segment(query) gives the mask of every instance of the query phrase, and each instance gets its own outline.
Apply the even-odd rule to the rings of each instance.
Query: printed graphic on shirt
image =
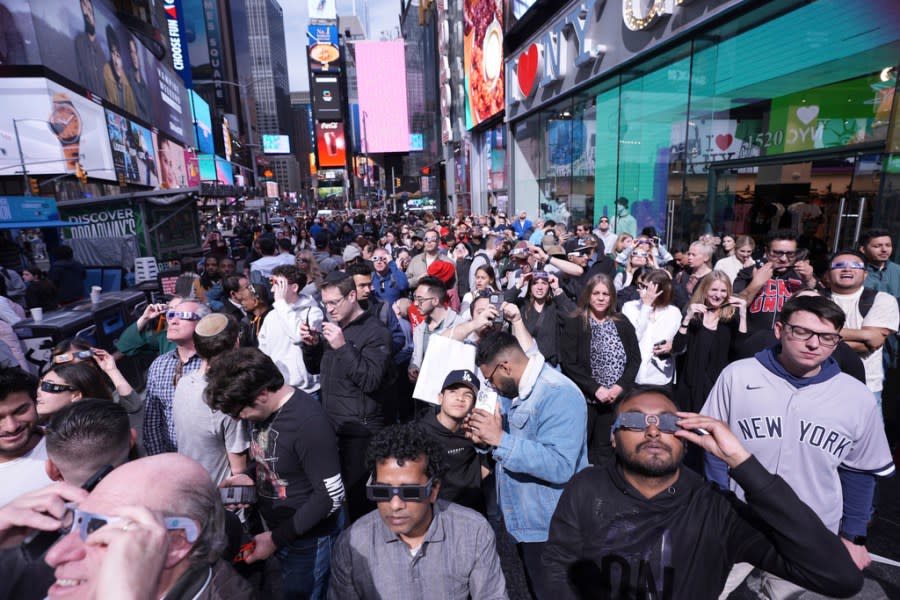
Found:
[[[843,458],[852,446],[852,440],[844,434],[825,426],[808,420],[800,419],[798,441],[811,446],[836,457]],[[783,435],[782,416],[754,416],[735,421],[744,441],[772,439],[782,439]]]
[[[336,512],[341,508],[345,495],[344,487],[340,473],[337,474],[323,480],[327,492],[332,501],[332,507],[328,515],[330,515]]]
[[[635,597],[668,600],[675,599],[671,533],[666,525],[649,526],[646,522],[639,524],[632,522],[624,514],[617,514],[605,528],[606,533],[599,546],[603,559],[598,566],[600,572],[592,574],[592,579],[596,584],[597,597],[608,598],[628,598]],[[640,591],[636,597],[634,591]]]
[[[251,456],[256,462],[256,478],[258,495],[265,498],[282,500],[287,498],[287,481],[281,478],[276,471],[276,465],[277,457],[275,452],[279,433],[271,427],[255,430],[250,448]]]
[[[800,289],[803,283],[798,279],[769,279],[748,309],[750,313],[774,313],[781,312],[784,302]]]

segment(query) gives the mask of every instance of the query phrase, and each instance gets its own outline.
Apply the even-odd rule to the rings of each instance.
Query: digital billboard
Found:
[[[153,142],[151,132],[147,129],[108,109],[106,112],[109,140],[112,151],[113,161],[118,179],[122,183],[129,183],[156,187],[158,183],[158,174],[156,160],[156,153]]]
[[[167,65],[161,62],[117,19],[115,8],[110,0],[48,3],[42,0],[4,0],[3,5],[8,10],[8,18],[0,20],[0,35],[15,47],[21,42],[26,51],[7,52],[2,64],[28,64],[43,65],[108,101],[129,115],[154,125],[176,139],[192,143],[189,107],[186,88],[178,75]]]
[[[198,156],[200,176],[202,181],[218,181],[230,185],[234,184],[232,171],[230,163],[220,156],[204,154]]]
[[[503,17],[502,0],[464,0],[464,61],[466,108],[466,128],[471,129],[502,110],[504,106]]]
[[[288,154],[291,152],[290,147],[290,138],[286,135],[262,134],[262,138],[263,152],[267,154]]]
[[[324,121],[342,120],[342,100],[340,83],[338,75],[313,75],[311,83],[311,95],[314,119]]]
[[[209,105],[193,90],[189,90],[197,148],[202,153],[214,153],[214,145],[212,129],[212,119]]]
[[[309,69],[316,72],[323,71],[338,71],[340,67],[339,61],[340,53],[338,42],[338,31],[336,25],[322,25],[312,24],[308,26],[307,34]]]
[[[184,147],[171,140],[157,136],[158,175],[161,189],[175,189],[190,186],[187,175]]]
[[[32,174],[53,174],[74,173],[78,161],[90,177],[115,181],[116,175],[111,154],[104,111],[100,105],[44,78],[3,78],[3,92],[0,96],[0,174],[7,175],[21,172],[21,163],[24,159],[26,171]],[[17,144],[17,137],[21,147],[21,160]]]
[[[308,0],[308,8],[309,18],[312,20],[337,20],[337,15],[336,4],[335,0]]]
[[[346,163],[346,148],[343,124],[339,122],[316,122],[317,148],[318,164],[319,168],[332,167],[343,167]]]
[[[361,148],[370,153],[405,152],[410,151],[410,132],[409,127],[404,40],[382,42],[356,41],[357,82],[362,136]]]

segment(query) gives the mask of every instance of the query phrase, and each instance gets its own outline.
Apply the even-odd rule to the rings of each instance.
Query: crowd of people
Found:
[[[806,590],[846,597],[858,591],[870,559],[866,546],[878,480],[895,472],[884,415],[895,416],[895,398],[885,394],[897,372],[900,278],[889,231],[865,230],[856,245],[826,257],[810,256],[790,230],[773,230],[766,239],[711,234],[669,249],[651,227],[637,235],[617,234],[606,217],[573,225],[529,219],[526,212],[451,219],[374,215],[284,220],[278,227],[219,219],[208,223],[203,259],[184,260],[175,295],[148,306],[108,352],[76,337],[56,345],[48,368],[35,375],[16,357],[17,341],[0,334],[0,518],[0,597],[51,598],[488,598],[516,597],[506,583],[522,575],[533,598],[724,598],[758,567],[767,598],[797,598]],[[0,277],[0,328],[24,318],[25,294],[9,294],[11,274]],[[141,354],[155,356],[138,391],[122,376],[116,359]]]

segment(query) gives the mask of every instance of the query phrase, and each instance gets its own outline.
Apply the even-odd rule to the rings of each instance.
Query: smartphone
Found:
[[[254,504],[257,500],[257,491],[255,485],[241,485],[239,486],[232,486],[219,488],[220,496],[224,505],[249,504]]]
[[[497,391],[486,389],[479,390],[474,408],[481,409],[490,414],[494,414],[498,399],[498,395]]]
[[[503,302],[503,297],[499,294],[491,294],[489,298],[490,304],[494,306],[498,313],[494,320],[494,324],[502,324],[504,319],[502,309],[501,311],[501,306]]]

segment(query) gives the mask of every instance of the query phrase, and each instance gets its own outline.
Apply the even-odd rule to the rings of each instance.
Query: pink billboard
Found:
[[[408,111],[404,40],[378,42],[359,41],[354,44],[356,58],[360,115],[361,153],[410,152],[410,136]]]

